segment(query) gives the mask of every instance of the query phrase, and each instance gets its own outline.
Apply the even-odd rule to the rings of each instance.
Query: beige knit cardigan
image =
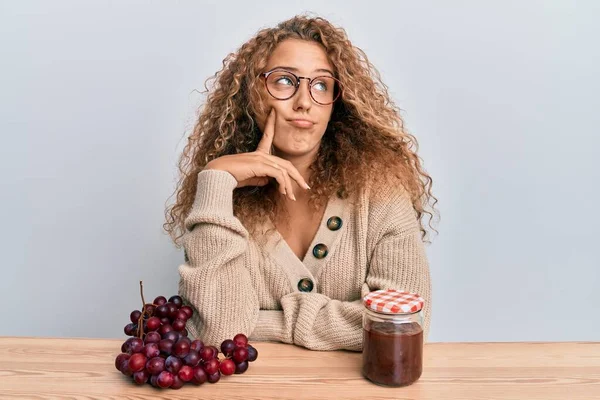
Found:
[[[254,240],[233,212],[233,192],[238,182],[229,172],[217,170],[204,170],[198,174],[197,191],[193,206],[185,221],[186,231],[182,240],[187,260],[179,268],[179,293],[194,310],[194,315],[187,325],[190,335],[218,347],[222,341],[240,333],[246,334],[251,341],[276,341],[298,345],[313,350],[362,350],[362,318],[363,312],[362,297],[372,290],[393,288],[419,293],[424,299],[424,338],[428,337],[431,313],[431,288],[429,267],[414,208],[406,193],[398,187],[387,187],[382,200],[375,201],[368,190],[363,190],[352,207],[349,200],[333,196],[329,199],[319,228],[303,260],[299,259],[276,230]],[[329,251],[323,259],[315,258],[312,250],[316,244],[324,244]],[[328,229],[327,220],[333,215],[342,219],[342,227],[337,230]],[[298,282],[306,277],[314,284],[311,292],[300,292]]]

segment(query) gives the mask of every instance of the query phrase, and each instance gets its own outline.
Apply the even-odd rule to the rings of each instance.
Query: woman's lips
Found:
[[[313,122],[306,120],[298,119],[294,119],[296,120],[289,120],[290,124],[300,128],[311,128],[314,124]]]

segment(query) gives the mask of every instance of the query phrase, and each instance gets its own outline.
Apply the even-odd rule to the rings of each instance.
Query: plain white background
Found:
[[[433,282],[432,341],[549,341],[600,340],[598,259],[600,182],[599,135],[600,6],[594,1],[423,1],[419,2],[309,1],[296,5],[292,2],[108,1],[0,1],[0,156],[1,208],[0,335],[121,337],[130,311],[141,306],[137,282],[144,279],[147,299],[176,293],[182,254],[162,231],[164,205],[175,185],[177,158],[193,125],[205,80],[221,68],[221,61],[261,29],[305,11],[314,12],[345,28],[352,42],[363,49],[381,73],[410,130],[420,141],[420,153],[431,176],[442,216],[439,234],[428,248]]]

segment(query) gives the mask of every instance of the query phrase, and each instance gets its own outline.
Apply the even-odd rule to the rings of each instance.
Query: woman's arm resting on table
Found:
[[[257,325],[251,336],[255,340],[269,340],[296,344],[313,350],[333,350],[342,349],[358,351],[362,350],[362,317],[364,308],[361,299],[349,302],[333,300],[323,294],[294,292],[280,298],[283,311],[273,310],[260,310]],[[399,215],[398,218],[388,218],[389,224],[383,227],[378,237],[380,237],[373,252],[366,279],[361,290],[362,297],[371,291],[392,288],[418,293],[424,298],[424,336],[426,341],[429,333],[431,302],[431,288],[429,267],[424,247],[416,221],[405,223],[415,218],[408,215]],[[412,205],[404,203],[404,207],[412,214]]]
[[[237,184],[236,179],[226,171],[207,170],[199,173],[197,194],[191,211],[185,221],[187,231],[184,237],[184,247],[188,258],[187,262],[179,267],[180,278],[179,291],[185,302],[193,307],[194,315],[189,326],[191,335],[208,343],[219,346],[223,339],[231,339],[236,333],[251,332],[258,318],[258,299],[252,285],[250,274],[245,265],[248,246],[248,232],[241,223],[233,214],[233,191]]]

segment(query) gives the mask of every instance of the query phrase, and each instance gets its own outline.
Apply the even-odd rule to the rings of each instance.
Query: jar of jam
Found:
[[[362,373],[365,378],[377,384],[385,386],[407,386],[417,381],[422,374],[423,360],[423,321],[422,312],[424,301],[422,297],[417,294],[390,289],[374,291],[365,296],[363,300],[365,311],[363,317],[363,360]]]

